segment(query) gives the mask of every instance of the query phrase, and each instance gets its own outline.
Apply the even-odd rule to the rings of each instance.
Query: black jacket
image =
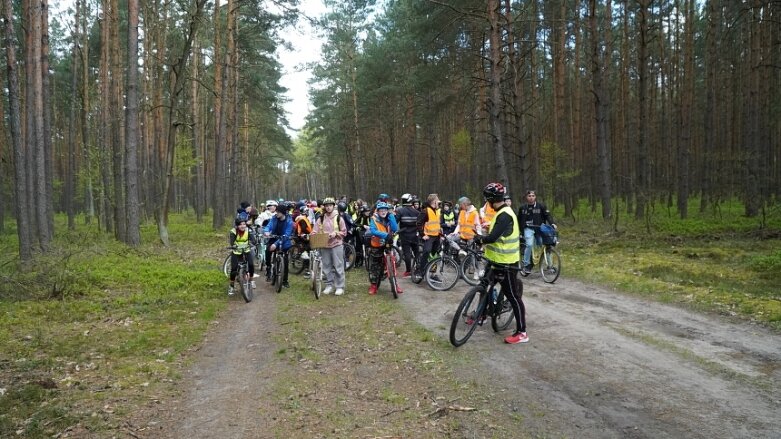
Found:
[[[528,203],[523,203],[521,207],[519,208],[518,213],[519,226],[522,228],[529,226],[539,226],[545,223],[553,225],[554,223],[553,218],[545,205],[540,202],[536,202],[530,206]]]
[[[396,217],[399,227],[399,234],[404,237],[413,238],[417,235],[417,221],[419,212],[411,206],[404,206],[396,211]]]

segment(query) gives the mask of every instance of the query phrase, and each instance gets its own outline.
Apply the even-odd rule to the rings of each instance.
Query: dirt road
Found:
[[[503,416],[520,416],[527,431],[518,436],[590,438],[781,438],[781,335],[752,324],[730,322],[718,316],[707,316],[615,293],[563,278],[554,285],[543,284],[538,278],[524,280],[530,344],[508,346],[486,325],[478,330],[456,354],[474,358],[454,368],[460,380],[481,380],[495,388],[486,397]],[[264,301],[246,306],[236,301],[201,349],[181,387],[188,390],[153,414],[154,421],[138,421],[135,437],[239,438],[268,436],[262,427],[278,421],[262,406],[278,371],[289,366],[274,359],[273,334],[280,329],[273,321],[274,293],[262,292]],[[451,292],[434,292],[403,281],[406,292],[399,300],[413,318],[445,340],[454,309],[467,287],[462,284]],[[316,437],[351,437],[334,431],[322,431]],[[467,437],[491,437],[491,431],[481,431]]]
[[[563,278],[553,285],[544,284],[538,277],[524,280],[529,344],[511,346],[503,344],[502,338],[485,325],[460,350],[481,360],[475,369],[494,374],[507,386],[507,391],[517,393],[523,407],[542,414],[547,425],[569,437],[694,438],[779,438],[781,432],[781,336],[755,325],[731,323],[718,316],[705,316],[662,304],[648,302]],[[456,292],[437,293],[428,291],[403,295],[403,300],[418,321],[445,338],[456,304],[467,287],[462,287]]]

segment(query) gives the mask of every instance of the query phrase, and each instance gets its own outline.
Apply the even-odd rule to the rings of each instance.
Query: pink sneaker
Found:
[[[519,332],[505,338],[504,341],[509,344],[525,343],[529,341],[529,338],[526,332]]]
[[[401,287],[399,287],[397,286],[396,290],[397,294],[402,294],[404,292]]]
[[[376,295],[377,293],[377,285],[373,284],[371,284],[368,290],[369,295]]]

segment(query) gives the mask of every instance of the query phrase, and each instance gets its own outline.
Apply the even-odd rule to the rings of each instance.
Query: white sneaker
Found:
[[[340,296],[344,294],[344,289],[340,288],[338,288],[337,290],[336,288],[335,294],[336,296]]]
[[[251,282],[251,286],[253,289],[256,288],[256,284],[254,280],[252,281]]]
[[[305,251],[305,252],[302,253],[301,258],[303,260],[309,260],[309,253]]]
[[[325,289],[321,292],[324,294],[330,294],[334,291],[332,286],[330,285],[329,285],[325,287]]]

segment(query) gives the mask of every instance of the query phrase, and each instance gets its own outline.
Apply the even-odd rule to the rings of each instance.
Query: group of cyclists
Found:
[[[266,261],[270,260],[270,254],[278,249],[283,252],[285,265],[283,287],[289,288],[287,275],[288,251],[293,245],[300,245],[306,260],[310,233],[324,233],[328,235],[328,244],[319,250],[325,278],[324,294],[345,294],[345,271],[343,242],[350,242],[356,249],[365,248],[365,252],[357,251],[355,265],[366,263],[369,269],[368,294],[375,295],[384,270],[382,262],[384,244],[398,235],[405,267],[402,277],[422,276],[428,256],[439,252],[440,237],[458,240],[464,245],[471,243],[482,247],[488,264],[483,278],[487,278],[491,270],[502,270],[509,274],[503,277],[502,289],[511,305],[517,326],[513,334],[505,338],[505,342],[512,344],[528,342],[521,282],[517,277],[517,271],[529,271],[531,264],[531,253],[540,225],[545,224],[557,228],[546,206],[536,200],[536,191],[528,190],[516,216],[511,206],[511,199],[505,186],[500,183],[490,183],[482,190],[485,203],[479,210],[468,197],[460,197],[455,205],[449,201],[442,201],[436,193],[429,194],[422,203],[417,196],[406,193],[398,200],[384,193],[378,196],[376,202],[369,204],[361,200],[350,201],[347,197],[300,201],[268,200],[257,209],[248,202],[242,202],[237,210],[234,225],[229,234],[229,242],[232,248],[229,295],[233,293],[239,257],[249,258],[249,274],[255,276],[250,244],[266,238]],[[270,280],[270,267],[266,264],[266,280]],[[521,241],[525,242],[525,250],[521,256]],[[398,286],[396,293],[404,292]]]

